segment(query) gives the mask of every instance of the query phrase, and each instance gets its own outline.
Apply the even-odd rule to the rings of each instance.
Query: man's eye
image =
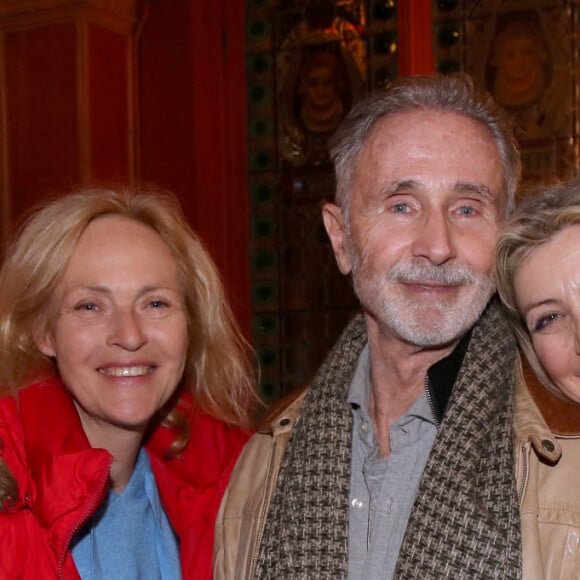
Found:
[[[459,211],[461,215],[473,215],[477,212],[475,210],[472,206],[466,205],[460,207]]]
[[[391,211],[395,213],[405,213],[408,209],[408,208],[407,204],[401,203],[397,203],[392,206]]]

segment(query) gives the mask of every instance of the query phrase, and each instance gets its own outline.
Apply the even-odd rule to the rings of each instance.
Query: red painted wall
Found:
[[[138,91],[140,138],[140,178],[146,181],[152,181],[173,190],[180,198],[186,215],[193,220],[192,197],[195,191],[192,138],[194,131],[192,97],[194,80],[192,72],[192,53],[190,33],[191,21],[191,10],[187,1],[174,2],[149,2],[138,44]]]
[[[131,136],[130,107],[134,106],[130,99],[129,88],[132,82],[130,74],[128,55],[130,44],[126,37],[96,26],[90,25],[88,33],[88,119],[90,135],[90,177],[97,180],[126,181],[131,174],[130,158]]]
[[[63,24],[42,28],[5,33],[7,126],[9,144],[8,161],[11,189],[10,193],[11,219],[14,223],[30,207],[50,191],[66,189],[79,181],[78,151],[79,143],[77,125],[78,106],[76,85],[75,26]]]

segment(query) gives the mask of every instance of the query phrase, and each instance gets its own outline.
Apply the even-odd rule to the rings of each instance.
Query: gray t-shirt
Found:
[[[373,424],[369,414],[370,388],[370,359],[368,344],[360,355],[347,398],[352,410],[353,425],[349,526],[349,580],[360,580],[391,579],[394,573],[400,548],[422,474],[436,435],[436,423],[425,392],[417,398],[408,411],[391,426],[390,433],[391,454],[387,457],[380,458]]]

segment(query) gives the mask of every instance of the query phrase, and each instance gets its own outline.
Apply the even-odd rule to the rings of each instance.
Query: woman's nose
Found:
[[[109,344],[123,348],[130,351],[135,351],[142,347],[146,341],[146,335],[143,329],[141,320],[136,312],[132,309],[124,309],[116,312],[112,324],[111,332],[109,338]]]

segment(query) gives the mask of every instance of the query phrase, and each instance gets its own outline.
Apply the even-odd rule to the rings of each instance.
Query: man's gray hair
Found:
[[[372,93],[353,107],[332,138],[330,154],[335,167],[336,183],[335,203],[348,213],[352,180],[358,158],[370,134],[379,121],[391,115],[408,112],[433,110],[462,115],[478,122],[490,133],[498,150],[503,170],[503,180],[506,197],[506,216],[510,214],[515,204],[515,195],[521,175],[521,164],[518,144],[515,138],[511,121],[507,115],[488,93],[480,92],[475,89],[472,80],[465,74],[447,76],[439,75],[424,77],[405,77],[391,83],[386,89]]]

